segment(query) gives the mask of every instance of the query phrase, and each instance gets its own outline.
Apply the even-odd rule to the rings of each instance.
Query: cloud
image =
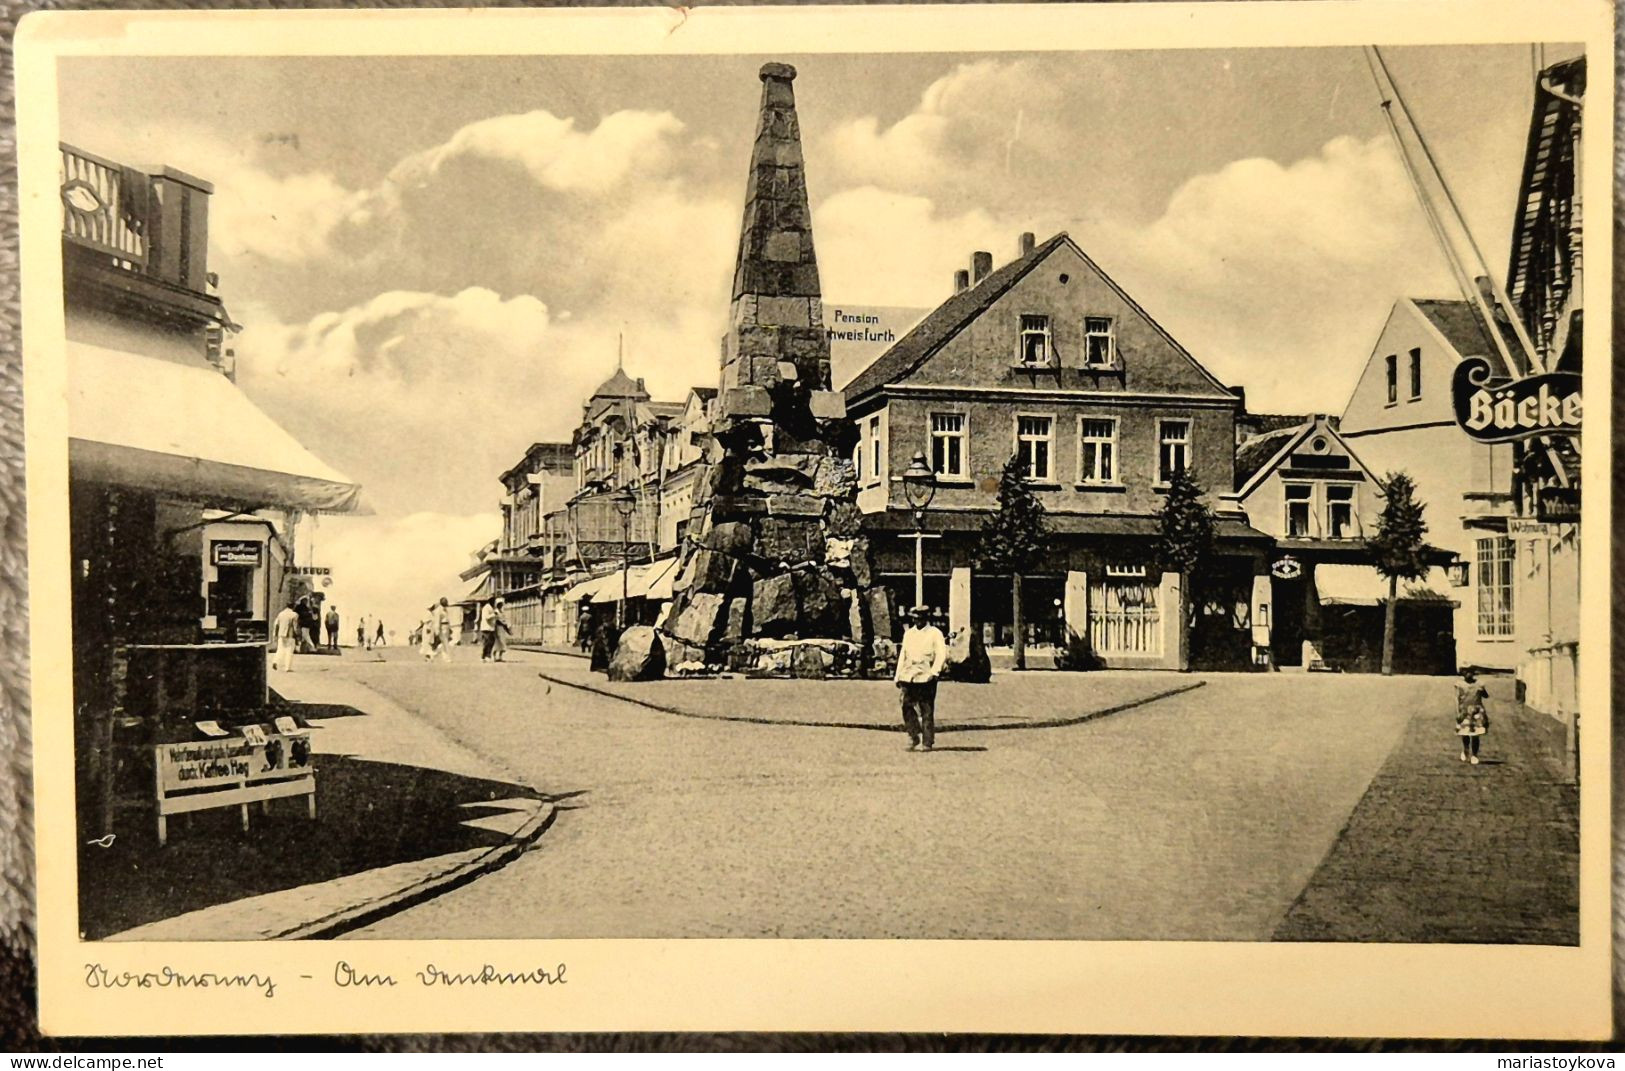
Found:
[[[1326,143],[1316,154],[1284,165],[1250,158],[1189,179],[1174,192],[1161,216],[1144,226],[1100,226],[1078,236],[1110,273],[1222,380],[1247,387],[1250,406],[1287,410],[1340,411],[1392,302],[1403,296],[1453,296],[1453,287],[1398,162],[1385,141],[1341,137]]]
[[[978,208],[955,216],[942,216],[932,199],[866,185],[831,196],[816,207],[813,226],[824,292],[828,299],[867,304],[933,308],[952,293],[953,271],[968,267],[972,250],[998,250],[996,262],[1013,258],[1019,232]]]
[[[601,194],[634,178],[655,178],[667,174],[672,156],[671,139],[682,132],[684,124],[669,112],[623,110],[606,116],[591,132],[578,131],[574,118],[563,118],[541,110],[491,117],[464,125],[442,144],[403,158],[390,173],[387,184],[404,188],[427,183],[460,157],[504,161],[519,165],[540,186],[557,192]]]

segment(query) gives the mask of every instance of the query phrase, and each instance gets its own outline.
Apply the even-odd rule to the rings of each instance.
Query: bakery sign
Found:
[[[1569,372],[1546,372],[1518,378],[1492,377],[1490,363],[1481,357],[1469,357],[1457,364],[1451,385],[1455,421],[1470,438],[1483,443],[1502,443],[1544,435],[1580,436],[1582,417],[1581,374]]]

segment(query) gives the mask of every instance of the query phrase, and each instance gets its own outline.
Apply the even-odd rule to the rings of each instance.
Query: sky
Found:
[[[140,167],[172,166],[211,181],[210,264],[235,322],[240,387],[319,456],[363,485],[375,517],[323,518],[300,533],[299,553],[334,568],[333,603],[408,631],[432,597],[460,595],[471,552],[499,533],[500,475],[535,441],[568,439],[586,395],[613,371],[624,335],[627,369],[660,398],[681,399],[690,385],[715,385],[764,61],[792,62],[825,302],[930,308],[951,294],[952,274],[979,248],[1013,260],[1020,232],[1067,232],[1199,360],[1261,411],[1339,412],[1396,298],[1456,296],[1392,146],[1358,48],[1089,53],[608,57],[70,58],[60,62],[60,136],[69,144]],[[1386,58],[1493,268],[1502,273],[1534,86],[1528,45],[1385,49]],[[1576,51],[1547,48],[1547,63]]]

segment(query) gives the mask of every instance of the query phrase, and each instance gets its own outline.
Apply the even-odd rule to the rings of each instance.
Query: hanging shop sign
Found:
[[[1544,486],[1539,489],[1536,504],[1536,516],[1538,520],[1548,523],[1578,523],[1581,517],[1579,489],[1574,487],[1552,486]]]
[[[1457,364],[1452,381],[1452,400],[1456,422],[1469,437],[1483,443],[1504,443],[1540,435],[1580,435],[1582,419],[1581,374],[1569,372],[1547,372],[1519,378],[1492,377],[1490,363],[1481,357],[1469,357]]]
[[[1296,579],[1302,575],[1302,566],[1300,561],[1292,557],[1284,557],[1272,563],[1271,572],[1274,577],[1285,580]]]
[[[322,566],[304,566],[296,565],[289,568],[288,572],[292,575],[303,576],[327,576],[331,574],[331,568]]]
[[[210,556],[211,564],[215,566],[230,565],[259,567],[262,563],[264,544],[253,540],[211,540]]]

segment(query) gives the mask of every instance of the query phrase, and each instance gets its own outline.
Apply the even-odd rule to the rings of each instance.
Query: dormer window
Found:
[[[1021,322],[1020,348],[1019,355],[1020,363],[1025,366],[1044,366],[1049,364],[1051,350],[1049,317],[1040,315],[1022,315]]]
[[[1085,339],[1084,359],[1086,367],[1109,367],[1115,362],[1115,336],[1113,319],[1106,317],[1095,317],[1091,316],[1084,319]]]

